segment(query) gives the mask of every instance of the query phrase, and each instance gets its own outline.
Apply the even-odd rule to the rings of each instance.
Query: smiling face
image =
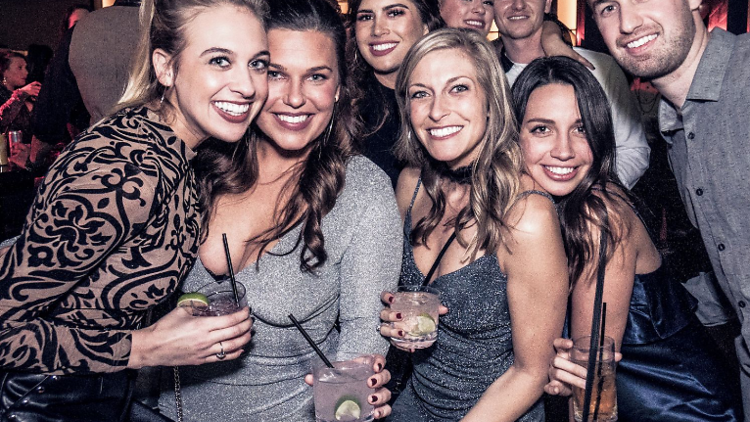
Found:
[[[495,20],[499,33],[504,37],[508,37],[515,40],[523,40],[533,36],[541,36],[541,30],[545,12],[549,12],[551,7],[551,0],[495,0],[494,8]]]
[[[2,74],[7,86],[10,90],[14,90],[23,86],[26,84],[26,79],[28,75],[26,60],[19,57],[10,57],[8,69]]]
[[[243,136],[252,120],[257,114],[267,96],[267,67],[269,56],[265,31],[260,21],[248,10],[226,5],[200,10],[185,26],[186,46],[178,58],[179,68],[170,62],[171,57],[159,49],[154,52],[154,64],[159,82],[168,87],[166,97],[175,108],[170,125],[177,135],[192,149],[209,136],[228,142],[237,141]]]
[[[695,16],[698,12],[691,11],[692,5],[686,0],[656,0],[645,2],[636,2],[616,0],[589,1],[595,20],[610,51],[619,64],[629,72],[637,76],[651,79],[660,77],[674,72],[685,60],[692,47],[696,32]]]
[[[489,33],[494,15],[494,0],[442,0],[440,4],[440,14],[448,27],[457,28],[466,28],[475,30],[485,36]]]
[[[409,78],[407,89],[410,122],[413,130],[423,146],[434,159],[446,163],[451,169],[469,165],[477,158],[480,143],[486,131],[488,115],[488,107],[485,93],[478,81],[474,60],[458,49],[443,49],[428,53],[415,67]]]
[[[397,73],[406,54],[413,44],[428,32],[428,26],[422,22],[416,6],[409,0],[363,0],[357,13],[355,28],[357,47],[364,60],[373,68],[376,77],[380,83],[390,88],[394,88]]]
[[[312,146],[312,141],[321,135],[330,122],[339,90],[339,71],[333,39],[326,34],[318,31],[297,31],[286,29],[271,29],[268,34],[272,60],[269,66],[269,96],[257,121],[257,125],[270,139],[276,148],[286,152],[307,154]]]
[[[568,85],[554,83],[539,87],[532,92],[528,100],[524,117],[520,127],[520,144],[523,154],[526,172],[547,192],[556,196],[564,196],[570,194],[588,174],[593,162],[593,154],[587,138],[573,87]]]

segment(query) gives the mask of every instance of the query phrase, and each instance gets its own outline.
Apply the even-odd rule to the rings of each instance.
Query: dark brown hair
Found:
[[[288,29],[296,31],[318,31],[328,36],[334,43],[339,72],[340,96],[336,104],[330,125],[314,142],[313,147],[304,163],[295,170],[295,175],[283,186],[280,197],[289,198],[288,202],[279,205],[275,211],[273,227],[247,240],[259,244],[258,258],[267,248],[269,243],[277,239],[299,223],[303,226],[295,248],[285,253],[292,253],[302,243],[300,254],[301,270],[310,272],[322,266],[328,260],[320,221],[334,206],[338,196],[344,186],[346,167],[349,158],[352,154],[353,108],[349,105],[351,97],[347,88],[347,73],[344,55],[346,32],[337,12],[327,0],[273,0],[268,21],[269,30]],[[257,144],[265,135],[254,123],[245,142],[240,142],[235,146],[212,140],[205,141],[193,163],[201,185],[201,199],[204,210],[204,239],[207,234],[211,211],[217,200],[222,195],[246,192],[256,184],[258,175]]]
[[[573,86],[580,114],[586,133],[586,137],[593,156],[593,162],[588,173],[578,186],[568,195],[557,199],[558,207],[568,260],[570,280],[573,284],[581,277],[586,266],[598,259],[594,252],[598,250],[599,238],[592,237],[591,226],[599,228],[608,237],[607,261],[611,258],[614,247],[627,233],[630,228],[616,223],[623,207],[630,206],[634,199],[620,181],[615,170],[615,138],[609,103],[602,88],[591,72],[582,65],[565,57],[551,57],[536,59],[523,70],[513,87],[514,111],[519,122],[523,121],[529,98],[534,90],[548,84],[559,84]],[[624,196],[610,193],[611,189],[623,192]]]

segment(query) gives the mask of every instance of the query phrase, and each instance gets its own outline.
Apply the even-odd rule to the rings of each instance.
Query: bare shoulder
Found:
[[[508,212],[507,219],[508,226],[512,228],[514,235],[519,234],[525,234],[533,236],[547,234],[551,230],[559,231],[559,220],[555,206],[551,198],[540,193],[535,192],[525,194],[517,200]]]
[[[399,175],[396,188],[396,198],[399,210],[403,219],[410,204],[418,181],[419,179],[421,170],[416,167],[408,167],[403,169]]]

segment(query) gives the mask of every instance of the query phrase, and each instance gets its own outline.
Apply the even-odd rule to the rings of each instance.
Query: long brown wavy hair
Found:
[[[529,98],[534,90],[548,84],[561,84],[573,87],[588,143],[594,160],[584,179],[570,194],[556,199],[568,261],[569,274],[572,286],[582,275],[588,263],[598,260],[599,238],[592,235],[591,227],[597,227],[607,238],[607,263],[612,256],[615,247],[630,229],[618,218],[624,208],[636,203],[635,199],[621,183],[616,173],[614,130],[608,101],[602,88],[591,72],[582,65],[565,57],[539,58],[527,66],[517,79],[512,90],[516,118],[521,122],[525,114]]]
[[[339,74],[340,95],[328,128],[313,142],[314,146],[305,161],[295,169],[295,174],[283,185],[280,197],[290,199],[285,203],[278,205],[274,216],[274,226],[247,240],[260,245],[257,257],[261,256],[271,242],[276,240],[298,224],[302,225],[301,233],[294,248],[284,254],[292,253],[301,244],[300,269],[311,272],[323,265],[327,259],[324,236],[321,227],[321,220],[334,206],[338,196],[344,186],[347,163],[352,154],[352,134],[354,130],[354,109],[350,104],[350,94],[347,88],[347,75],[344,52],[346,39],[346,32],[334,7],[325,0],[273,0],[268,21],[269,29],[287,29],[295,31],[317,31],[327,35],[334,41]],[[245,141],[234,145],[212,140],[204,142],[193,164],[200,183],[202,205],[205,212],[203,218],[204,227],[203,240],[207,236],[209,222],[218,198],[223,195],[244,193],[255,186],[258,176],[257,145],[266,135],[253,123]]]
[[[479,250],[497,251],[501,245],[508,247],[504,234],[507,230],[506,217],[508,211],[515,201],[519,192],[522,163],[521,151],[516,141],[518,133],[510,102],[510,92],[501,66],[492,46],[476,31],[452,29],[442,29],[430,33],[415,44],[406,56],[396,83],[396,95],[401,116],[401,134],[396,147],[396,156],[410,166],[421,168],[421,179],[427,194],[433,205],[429,213],[417,222],[410,238],[412,245],[423,244],[439,223],[445,211],[445,196],[441,187],[442,180],[439,175],[447,164],[433,160],[419,141],[410,123],[410,98],[407,93],[412,73],[418,64],[429,53],[440,50],[456,50],[472,61],[476,71],[478,84],[485,93],[488,116],[486,131],[480,141],[478,158],[471,164],[472,168],[469,204],[459,212],[454,222],[458,242],[468,248],[473,260]],[[461,238],[460,230],[475,222],[477,229],[476,237],[469,242]]]

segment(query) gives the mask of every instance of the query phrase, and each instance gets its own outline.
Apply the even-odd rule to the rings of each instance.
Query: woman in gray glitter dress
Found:
[[[286,316],[292,312],[331,360],[348,360],[364,354],[384,354],[389,344],[374,330],[379,322],[380,292],[397,284],[401,256],[400,223],[392,188],[386,174],[366,158],[352,155],[352,119],[343,55],[345,31],[335,9],[325,0],[274,0],[271,4],[268,34],[271,61],[269,65],[269,96],[243,149],[235,153],[248,155],[246,160],[232,161],[232,154],[224,154],[217,143],[195,164],[206,200],[208,231],[199,252],[199,259],[183,286],[183,291],[193,291],[228,271],[221,235],[227,233],[236,279],[247,287],[247,299],[255,317],[253,337],[240,360],[197,367],[180,367],[181,389],[185,420],[260,421],[314,422],[312,390],[304,378],[320,360]],[[367,380],[376,417],[388,415],[390,392],[381,387],[390,377],[381,355],[374,363],[376,374]],[[171,379],[166,377],[160,401],[161,410],[174,418],[176,411]],[[241,161],[252,164],[242,168]]]
[[[474,32],[449,29],[432,32],[416,44],[405,59],[396,85],[403,126],[396,153],[410,164],[400,175],[396,197],[404,220],[404,253],[401,282],[410,285],[426,282],[441,291],[444,315],[439,318],[437,341],[431,347],[413,352],[414,371],[387,421],[540,421],[545,417],[540,400],[547,377],[547,366],[554,353],[551,342],[561,333],[564,321],[568,284],[566,260],[555,206],[547,195],[538,191],[532,179],[521,173],[522,156],[515,140],[517,132],[509,100],[509,91],[494,51],[482,36]],[[382,311],[381,334],[391,337],[404,337],[398,313],[387,308]],[[440,260],[433,280],[423,279],[454,232],[457,236]],[[394,295],[383,293],[383,301],[390,304]]]

